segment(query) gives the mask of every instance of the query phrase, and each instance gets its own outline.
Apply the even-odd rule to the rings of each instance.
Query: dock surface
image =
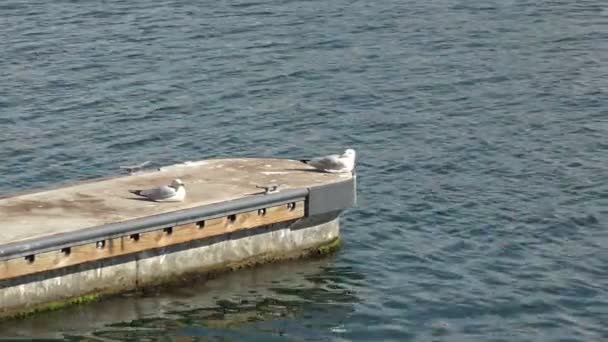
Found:
[[[18,195],[0,199],[0,215],[3,219],[4,229],[0,231],[0,245],[10,243],[140,218],[197,207],[209,204],[229,201],[249,196],[259,196],[261,191],[256,185],[263,186],[273,183],[282,185],[280,189],[315,187],[350,179],[352,174],[334,174],[318,172],[311,167],[298,161],[282,159],[239,158],[237,159],[213,159],[172,165],[155,170],[98,181],[92,181],[54,189]],[[183,202],[170,202],[162,203],[147,201],[128,192],[129,189],[149,188],[170,183],[173,178],[179,178],[186,184],[187,196]]]

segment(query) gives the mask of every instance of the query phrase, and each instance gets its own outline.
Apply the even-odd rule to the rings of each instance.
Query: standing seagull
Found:
[[[164,185],[160,187],[156,188],[147,189],[141,190],[128,190],[133,194],[144,197],[150,200],[158,202],[176,202],[183,201],[186,195],[186,191],[185,187],[183,183],[180,179],[174,179],[170,185]]]
[[[336,155],[338,154],[314,158],[310,160],[304,162],[309,165],[314,167],[319,170],[331,173],[337,173],[352,172],[355,166],[355,161],[356,153],[354,149],[346,149],[344,153],[340,155]]]

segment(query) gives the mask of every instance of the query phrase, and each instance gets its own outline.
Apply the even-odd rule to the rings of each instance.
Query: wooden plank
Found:
[[[298,219],[304,217],[304,202],[296,202],[294,207],[289,204],[212,219],[201,222],[163,228],[158,230],[81,245],[74,246],[60,250],[42,253],[23,258],[10,259],[0,262],[0,279],[7,279],[66,267],[93,261],[115,257],[143,251],[177,244],[224,234],[244,229],[249,229],[261,226]]]

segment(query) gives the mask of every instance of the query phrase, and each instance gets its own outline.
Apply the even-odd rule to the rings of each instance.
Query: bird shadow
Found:
[[[261,195],[265,194],[264,190],[259,192],[247,193],[245,194],[246,196]]]
[[[316,169],[302,168],[288,168],[290,169],[285,169],[285,171],[298,171],[305,172],[322,173],[327,173],[327,172],[320,170]]]
[[[138,201],[151,202],[155,202],[153,200],[141,197],[122,197],[125,199]]]

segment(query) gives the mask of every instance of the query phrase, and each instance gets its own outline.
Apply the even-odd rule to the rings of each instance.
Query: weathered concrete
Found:
[[[87,267],[77,267],[48,278],[43,276],[18,283],[7,281],[0,283],[0,316],[26,312],[42,308],[51,303],[65,301],[85,295],[111,294],[172,281],[188,274],[211,272],[234,268],[253,263],[293,257],[313,248],[321,246],[336,240],[339,235],[339,217],[337,212],[317,217],[312,217],[287,224],[281,224],[242,231],[180,245],[142,252],[131,256],[123,260],[110,260]]]
[[[72,300],[89,295],[101,295],[128,291],[136,288],[136,279],[137,263],[134,261],[113,265],[105,265],[89,270],[65,274],[37,281],[27,282],[12,286],[0,287],[0,316],[12,315],[37,309],[40,305],[45,304],[49,307],[62,305]]]
[[[218,159],[173,165],[159,170],[121,177],[78,184],[51,190],[31,193],[0,199],[0,215],[4,227],[10,227],[0,231],[0,245],[61,233],[67,233],[88,228],[186,209],[243,198],[259,192],[255,185],[265,185],[271,183],[284,184],[283,189],[306,188],[334,183],[350,179],[352,174],[334,174],[315,172],[313,168],[294,160],[274,159],[244,159]],[[158,203],[139,200],[126,190],[151,187],[170,182],[173,178],[181,178],[186,185],[187,195],[185,202],[171,203]]]

